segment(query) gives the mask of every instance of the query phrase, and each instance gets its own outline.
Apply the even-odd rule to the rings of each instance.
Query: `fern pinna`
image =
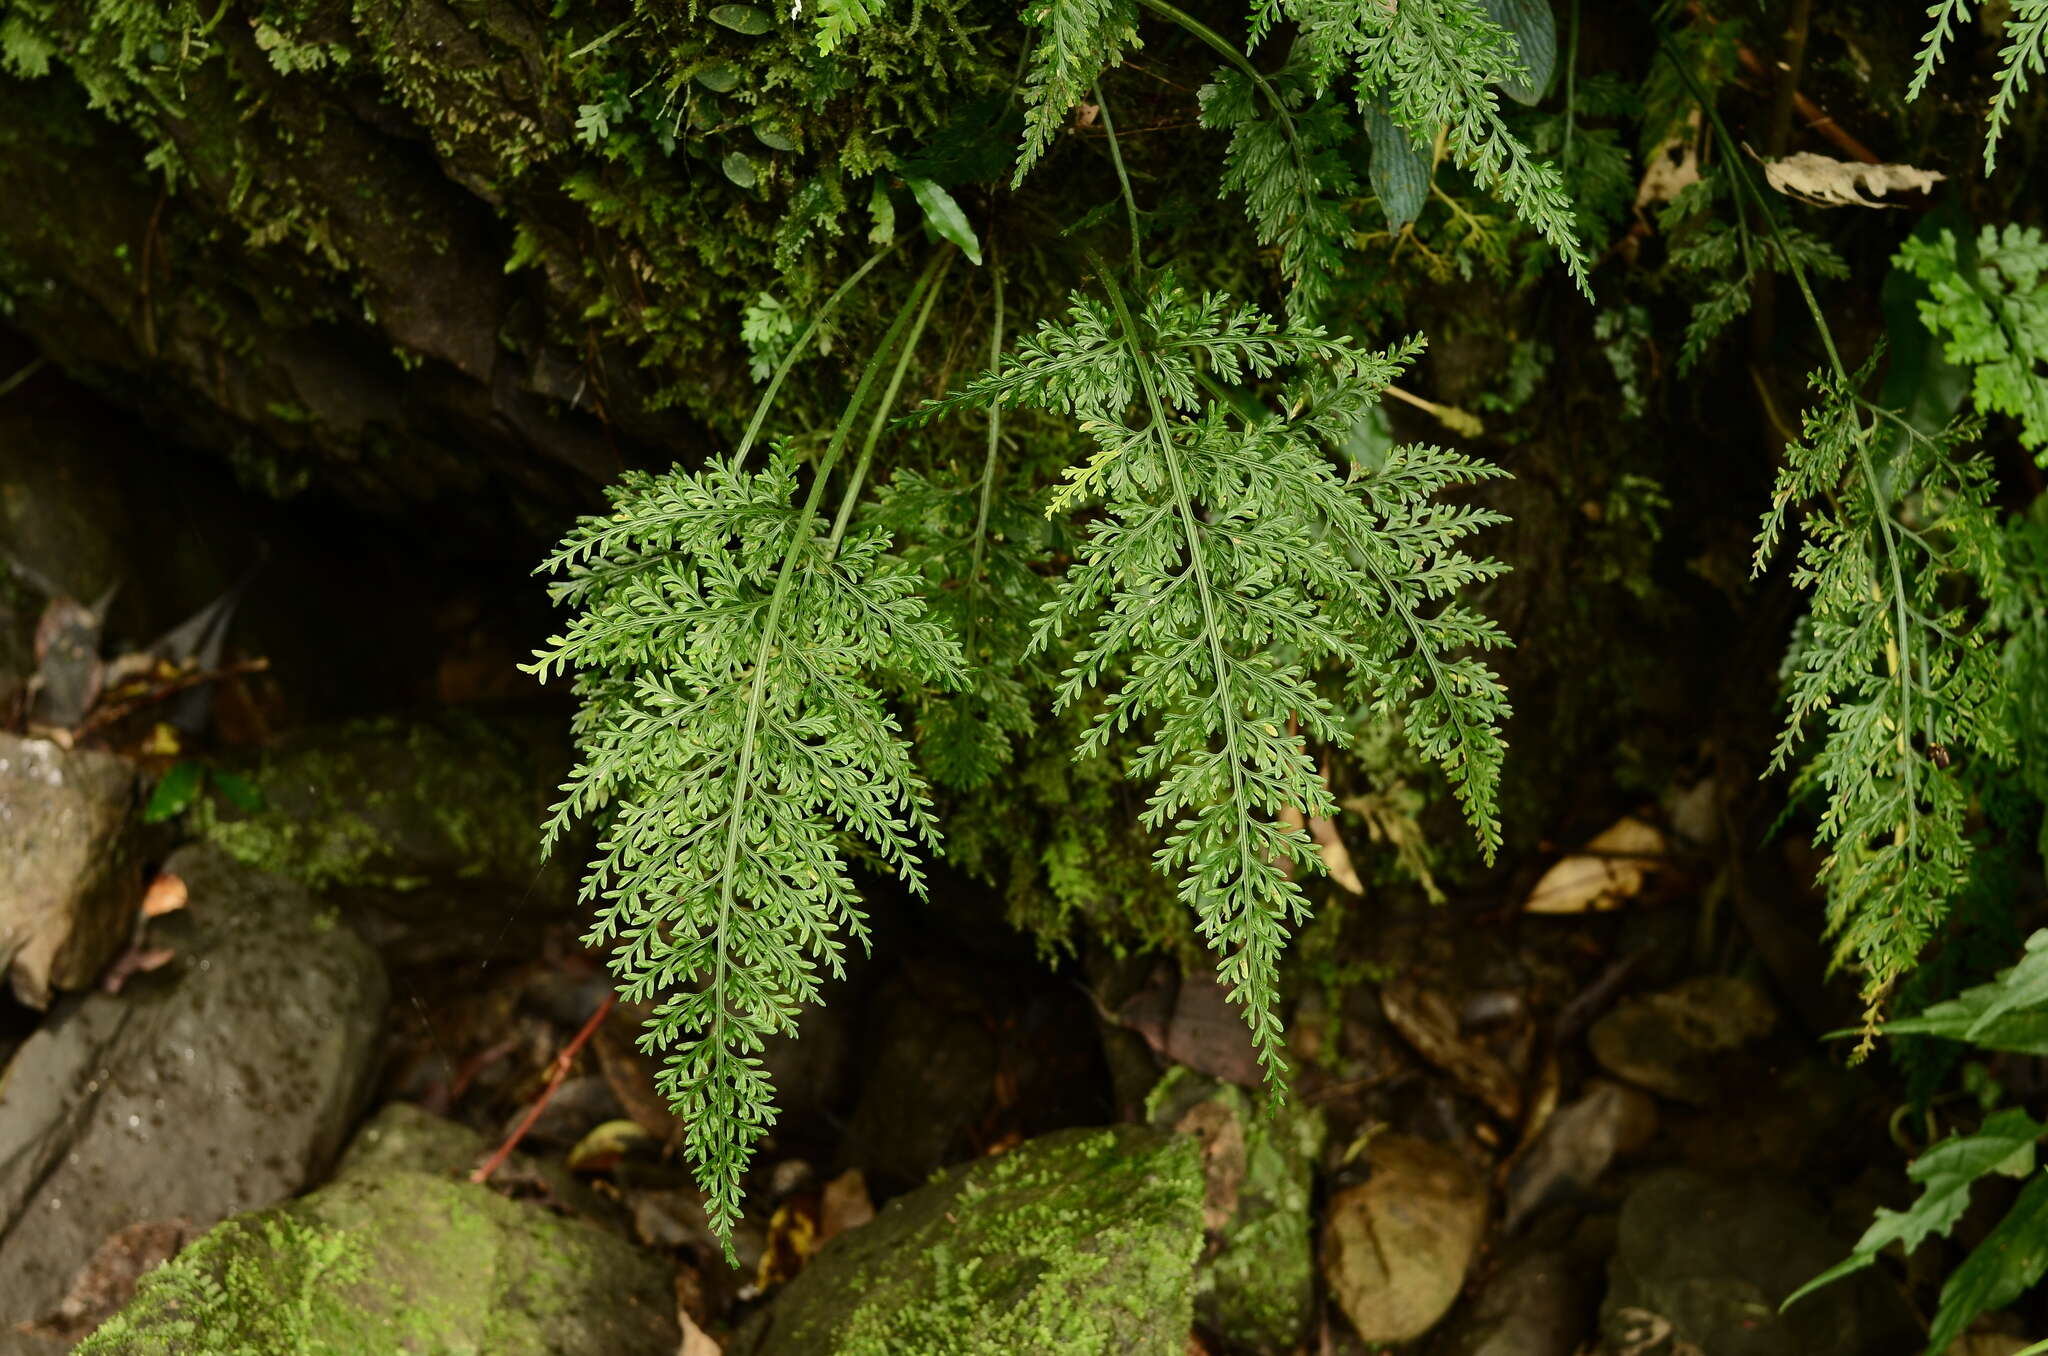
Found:
[[[1309,838],[1280,812],[1335,813],[1308,743],[1344,744],[1340,715],[1317,676],[1327,668],[1347,675],[1355,699],[1383,716],[1405,709],[1410,740],[1445,769],[1490,856],[1500,838],[1495,803],[1507,701],[1493,674],[1468,651],[1505,643],[1497,627],[1447,596],[1501,572],[1498,562],[1467,557],[1460,541],[1502,518],[1490,510],[1435,503],[1436,491],[1500,474],[1494,467],[1434,447],[1396,448],[1381,467],[1340,470],[1330,455],[1422,345],[1417,341],[1377,354],[1311,325],[1279,325],[1252,308],[1215,295],[1196,297],[1163,278],[1136,312],[1105,273],[1106,303],[1075,296],[1066,323],[1044,322],[1008,365],[925,412],[972,405],[1029,405],[1074,415],[1098,449],[1052,498],[1053,513],[1100,501],[1079,560],[1058,582],[1032,644],[1039,649],[1073,629],[1088,632],[1055,694],[1061,708],[1108,688],[1080,752],[1090,756],[1135,724],[1147,732],[1127,771],[1155,784],[1143,821],[1166,834],[1157,865],[1176,876],[1234,1000],[1242,1006],[1271,1081],[1282,1075],[1276,965],[1290,928],[1307,914],[1296,871],[1321,865]],[[1247,379],[1278,382],[1278,409],[1234,390]]]

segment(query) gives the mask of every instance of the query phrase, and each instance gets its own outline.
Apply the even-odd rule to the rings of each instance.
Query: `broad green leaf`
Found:
[[[172,765],[157,783],[144,809],[143,818],[146,823],[158,823],[173,818],[187,809],[196,797],[204,776],[204,769],[198,762],[183,760]]]
[[[1928,1150],[1909,1169],[1908,1176],[1924,1188],[1919,1198],[1904,1212],[1881,1208],[1849,1258],[1800,1287],[1783,1302],[1784,1309],[1812,1291],[1870,1265],[1883,1250],[1897,1242],[1909,1254],[1931,1235],[1947,1235],[1968,1208],[1972,1184],[1986,1175],[2026,1176],[2035,1169],[2035,1142],[2048,1128],[2016,1108],[1993,1115],[1974,1135],[1954,1137]]]
[[[729,93],[740,83],[741,73],[737,68],[729,64],[719,64],[696,72],[694,78],[699,84],[717,93]]]
[[[906,182],[923,211],[927,223],[943,238],[958,246],[974,264],[979,265],[982,261],[978,238],[958,204],[946,190],[932,181],[907,178]]]
[[[770,123],[755,123],[752,129],[757,140],[771,149],[779,151],[795,151],[799,149],[797,143],[779,128]]]
[[[1394,122],[1383,105],[1376,102],[1365,108],[1365,127],[1372,145],[1369,178],[1391,230],[1396,233],[1419,217],[1428,197],[1431,180],[1429,148],[1421,145]]]
[[[266,801],[260,787],[253,781],[237,773],[216,770],[211,779],[216,790],[235,807],[247,813],[256,813],[265,808]]]
[[[750,158],[743,153],[734,150],[722,158],[721,167],[727,178],[740,187],[749,189],[754,187],[758,180],[757,172]]]
[[[1980,1314],[2007,1306],[2031,1289],[2048,1270],[2048,1176],[2035,1176],[2002,1219],[1949,1278],[1942,1290],[1936,1317],[1930,1327],[1927,1356],[1941,1356]]]
[[[1521,65],[1526,69],[1526,79],[1505,79],[1500,86],[1510,97],[1525,105],[1537,104],[1548,91],[1557,65],[1557,39],[1555,15],[1550,0],[1484,0],[1488,16],[1516,39]]]
[[[1970,988],[1956,998],[1930,1006],[1918,1016],[1886,1023],[1881,1030],[1888,1035],[1925,1035],[1973,1043],[1981,1048],[2048,1056],[2048,928],[2029,936],[2022,960],[1989,983]]]
[[[751,36],[766,34],[773,29],[773,20],[768,12],[755,6],[743,4],[723,4],[709,10],[709,16],[714,22],[734,31]]]

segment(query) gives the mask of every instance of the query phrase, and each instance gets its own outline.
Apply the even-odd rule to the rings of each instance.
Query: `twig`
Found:
[[[138,696],[104,706],[91,713],[69,734],[75,740],[122,719],[145,706],[155,703],[184,690],[205,683],[268,670],[269,658],[258,657],[239,661],[214,669],[181,674]]]
[[[549,1082],[521,1120],[502,1144],[469,1177],[472,1184],[482,1184],[504,1163],[530,1130],[566,1077],[576,1055],[589,1040],[618,1001],[615,992],[607,997],[555,1059]]]

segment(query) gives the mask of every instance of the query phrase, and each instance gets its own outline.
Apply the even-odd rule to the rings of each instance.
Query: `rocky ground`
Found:
[[[1745,893],[1772,906],[1721,920],[1683,859],[1715,848],[1710,780],[1573,855],[1522,897],[1413,909],[1363,903],[1291,999],[1294,1097],[1269,1115],[1238,1020],[1202,971],[1091,950],[1049,965],[971,882],[951,881],[930,906],[876,899],[876,949],[768,1060],[785,1097],[729,1266],[711,1239],[627,1006],[598,1018],[610,990],[580,935],[571,867],[538,861],[532,830],[565,766],[561,707],[535,703],[511,665],[543,617],[520,552],[445,568],[431,545],[364,521],[252,498],[206,467],[116,449],[147,445],[65,410],[0,420],[0,580],[0,966],[0,1354],[153,1351],[569,1353],[800,1356],[816,1353],[1351,1353],[1394,1348],[1437,1356],[1880,1356],[1917,1351],[1935,1252],[1827,1289],[1782,1314],[1778,1301],[1829,1265],[1904,1187],[1884,1069],[1847,1070],[1817,1037],[1846,1016],[1821,974],[1796,852]],[[2002,1316],[1969,1356],[2017,1351],[2022,1320]],[[470,1180],[553,1086],[514,1154]]]

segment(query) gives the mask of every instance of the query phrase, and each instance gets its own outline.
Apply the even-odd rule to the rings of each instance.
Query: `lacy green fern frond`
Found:
[[[1994,171],[1997,145],[2013,113],[2017,99],[2029,89],[2031,76],[2048,75],[2048,0],[2012,0],[2005,22],[2005,44],[1999,49],[2000,67],[1994,78],[1994,96],[1987,112],[1985,166],[1987,174]],[[1906,98],[1910,101],[1920,96],[1958,28],[1969,22],[1970,0],[1935,0],[1925,11],[1932,23],[1923,40]]]
[[[1979,411],[2009,414],[2020,422],[2020,442],[2048,465],[2048,283],[2048,243],[2038,229],[2009,224],[2001,230],[1986,224],[1969,250],[1947,229],[1934,239],[1908,238],[1894,264],[1926,282],[1932,295],[1918,304],[1920,318],[1930,332],[1945,339],[1944,351],[1948,361],[1971,368],[1974,400]]]
[[[1400,450],[1381,469],[1348,482],[1328,455],[1420,348],[1419,340],[1384,353],[1367,352],[1314,326],[1283,325],[1218,295],[1195,297],[1163,281],[1136,315],[1111,281],[1106,305],[1077,295],[1065,323],[1043,322],[1009,366],[930,408],[1021,403],[1075,415],[1097,449],[1054,497],[1054,512],[1094,499],[1102,506],[1075,563],[1058,582],[1033,642],[1041,648],[1077,630],[1084,636],[1055,696],[1062,710],[1100,690],[1101,709],[1080,746],[1086,756],[1134,726],[1146,733],[1127,770],[1155,785],[1142,821],[1167,835],[1157,865],[1176,877],[1276,1087],[1284,1071],[1276,1005],[1278,952],[1308,910],[1296,873],[1321,866],[1309,838],[1280,814],[1329,815],[1334,807],[1307,744],[1343,745],[1348,735],[1317,674],[1330,666],[1387,714],[1404,710],[1417,748],[1446,767],[1489,854],[1499,839],[1495,803],[1506,698],[1485,665],[1457,652],[1505,642],[1493,625],[1445,598],[1503,568],[1465,555],[1459,543],[1500,515],[1433,502],[1437,491],[1499,473],[1467,458],[1429,448]],[[1228,387],[1278,380],[1280,406],[1243,414]]]
[[[959,681],[958,645],[925,615],[912,572],[886,554],[885,535],[852,534],[835,551],[815,533],[811,504],[796,508],[797,463],[780,450],[760,472],[744,473],[729,459],[696,474],[633,475],[611,492],[612,514],[582,521],[546,567],[565,576],[553,591],[581,611],[531,666],[542,678],[572,670],[584,705],[575,727],[581,756],[548,828],[549,842],[573,819],[599,816],[604,832],[582,896],[598,910],[587,944],[606,946],[624,997],[656,1006],[642,1045],[665,1056],[658,1084],[685,1121],[685,1150],[707,1194],[706,1213],[723,1238],[739,1215],[741,1177],[758,1140],[774,1122],[773,1089],[757,1055],[765,1037],[791,1031],[799,1008],[818,997],[822,971],[839,974],[846,936],[865,942],[865,928],[845,859],[845,839],[856,838],[915,891],[923,888],[918,856],[938,843],[924,784],[871,674],[896,670],[938,686]]]
[[[1705,357],[1714,340],[1734,321],[1749,312],[1758,277],[1768,274],[1788,275],[1800,270],[1810,277],[1837,279],[1848,276],[1848,264],[1831,246],[1798,228],[1773,224],[1768,232],[1754,233],[1739,215],[1732,221],[1713,215],[1712,207],[1727,194],[1725,176],[1717,171],[1688,186],[1660,213],[1659,228],[1672,237],[1667,267],[1698,290],[1677,358],[1679,373],[1688,372]]]
[[[1277,246],[1291,315],[1313,315],[1341,276],[1350,226],[1344,203],[1358,188],[1341,149],[1352,130],[1345,110],[1330,95],[1312,96],[1305,71],[1293,65],[1267,78],[1267,96],[1284,101],[1284,107],[1264,107],[1259,89],[1243,71],[1225,66],[1199,92],[1202,126],[1231,132],[1222,179],[1223,193],[1241,195],[1260,246]]]
[[[1354,78],[1359,107],[1382,101],[1396,124],[1427,142],[1441,136],[1445,152],[1483,187],[1498,193],[1557,253],[1580,290],[1590,297],[1588,262],[1558,167],[1540,159],[1508,127],[1499,110],[1499,90],[1529,79],[1513,37],[1490,18],[1481,0],[1406,0],[1396,6],[1340,0],[1273,0],[1270,11],[1300,24],[1303,56],[1321,84],[1347,74]]]
[[[1024,91],[1026,129],[1013,177],[1013,187],[1020,183],[1053,141],[1069,111],[1082,101],[1103,70],[1120,63],[1124,48],[1139,46],[1134,0],[1034,0],[1024,11],[1025,22],[1043,31],[1032,53]]]
[[[1932,937],[1969,872],[1968,798],[1957,764],[1971,758],[2006,761],[2012,748],[1996,654],[1978,630],[1977,613],[2004,592],[2000,531],[1989,502],[1992,485],[1988,464],[1962,450],[1963,428],[1928,436],[1858,398],[1870,369],[1851,377],[1815,376],[1816,404],[1805,416],[1802,439],[1790,446],[1758,538],[1756,567],[1760,572],[1796,507],[1806,507],[1794,581],[1812,594],[1810,633],[1787,687],[1788,719],[1773,756],[1773,772],[1806,758],[1796,780],[1826,795],[1817,835],[1831,850],[1821,872],[1838,963],[1858,965],[1866,998],[1875,1004],[1909,968]],[[1880,460],[1877,421],[1907,433],[1900,450]],[[1808,753],[1803,740],[1818,717],[1817,746]]]
[[[817,9],[816,28],[818,51],[829,55],[850,38],[871,24],[881,13],[884,0],[816,0]]]

